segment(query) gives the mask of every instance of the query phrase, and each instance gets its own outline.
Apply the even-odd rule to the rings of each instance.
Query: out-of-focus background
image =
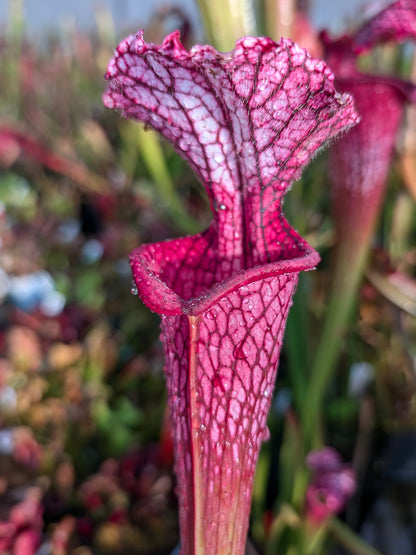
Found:
[[[157,11],[169,4],[163,0],[154,0],[147,2],[131,0],[67,0],[59,2],[54,2],[47,0],[24,0],[24,10],[25,26],[29,35],[41,41],[45,34],[70,26],[76,26],[79,30],[90,31],[95,28],[97,11],[104,9],[110,14],[117,30],[136,29],[146,26]],[[366,12],[370,14],[374,9],[375,3],[372,4],[365,0],[351,0],[347,2],[333,2],[329,0],[317,0],[310,3],[310,20],[317,29],[324,28],[329,28],[335,32],[340,32],[360,14],[362,18]],[[196,0],[179,0],[174,4],[184,10],[191,23],[197,32],[197,39],[201,40],[203,36],[203,30]],[[0,6],[0,25],[6,25],[9,9],[7,0],[3,0]],[[383,2],[378,2],[377,6],[388,4],[387,0]]]

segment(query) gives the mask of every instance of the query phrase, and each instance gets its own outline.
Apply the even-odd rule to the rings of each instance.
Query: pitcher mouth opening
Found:
[[[312,269],[321,261],[318,254],[306,241],[294,242],[292,248],[286,248],[284,253],[278,251],[269,253],[271,262],[247,268],[240,268],[238,259],[219,258],[210,249],[205,236],[200,235],[163,242],[144,245],[134,250],[129,257],[138,291],[144,303],[152,310],[160,314],[171,315],[187,314],[196,316],[206,310],[214,303],[231,291],[258,280],[274,275],[293,273]]]

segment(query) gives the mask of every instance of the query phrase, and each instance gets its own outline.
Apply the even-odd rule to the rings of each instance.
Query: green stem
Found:
[[[8,115],[18,119],[20,114],[21,108],[22,93],[21,88],[21,63],[25,25],[24,24],[24,4],[23,0],[9,0],[8,5],[8,15],[6,31],[7,46],[6,55],[2,60],[2,74],[3,82],[7,83],[7,94],[13,108],[14,112]]]
[[[307,542],[304,549],[305,555],[316,555],[324,552],[323,547],[327,538],[328,532],[327,524],[325,521],[318,529],[314,530],[312,534],[307,534]]]
[[[382,555],[379,551],[369,545],[364,541],[352,530],[346,525],[334,517],[328,521],[327,528],[329,532],[337,541],[343,547],[348,550],[348,552],[354,555]]]
[[[301,518],[291,506],[286,504],[283,504],[280,509],[278,514],[272,524],[269,538],[267,542],[265,551],[266,555],[275,555],[280,552],[279,547],[281,536],[285,529],[289,529],[296,530],[297,533],[300,533],[302,522]],[[291,553],[289,545],[285,553]]]
[[[322,404],[336,367],[336,363],[341,349],[347,325],[353,309],[366,258],[368,252],[369,242],[360,237],[351,237],[346,241],[339,245],[338,255],[335,262],[335,272],[327,311],[322,332],[311,370],[310,378],[307,390],[307,398],[303,401],[302,420],[304,430],[306,446],[308,450],[313,447],[318,425],[319,415]]]
[[[294,395],[295,406],[298,413],[304,402],[307,384],[305,371],[309,358],[308,331],[308,324],[306,306],[306,300],[307,294],[305,280],[309,277],[301,273],[299,279],[297,290],[294,299],[293,305],[290,310],[286,326],[285,337],[285,345],[288,356],[290,370],[289,375],[291,385]]]
[[[296,5],[296,0],[265,0],[265,22],[266,34],[276,40],[280,40],[281,37],[290,38],[292,37],[292,28],[294,21]]]
[[[9,0],[8,11],[7,33],[8,37],[12,43],[17,44],[21,47],[22,37],[23,37],[25,24],[24,19],[24,4],[23,0]]]
[[[237,39],[246,35],[257,35],[257,24],[256,20],[253,0],[198,0],[198,3],[208,40],[214,46],[219,50],[225,52],[232,50]]]

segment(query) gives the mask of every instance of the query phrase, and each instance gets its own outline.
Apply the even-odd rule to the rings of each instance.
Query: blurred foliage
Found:
[[[32,541],[42,545],[43,553],[170,553],[178,540],[171,443],[165,412],[165,390],[158,320],[132,295],[128,254],[143,241],[198,229],[207,222],[206,200],[200,193],[193,176],[169,146],[127,122],[103,108],[101,96],[105,87],[104,74],[115,44],[111,18],[102,10],[97,15],[97,33],[87,36],[74,29],[58,39],[51,34],[42,45],[34,45],[25,36],[16,1],[6,34],[0,41],[0,62],[4,77],[0,86],[0,421],[0,519],[5,523],[0,532],[0,552],[18,552],[19,542]],[[25,509],[30,505],[38,517],[26,526],[13,524],[13,507]],[[165,19],[160,17],[152,23],[153,32],[161,34]]]

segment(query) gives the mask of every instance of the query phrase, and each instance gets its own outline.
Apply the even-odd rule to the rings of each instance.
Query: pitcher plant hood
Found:
[[[351,96],[335,92],[332,73],[323,61],[311,59],[306,51],[287,39],[275,44],[271,39],[247,37],[237,41],[234,51],[223,55],[210,46],[196,46],[187,52],[175,31],[159,45],[145,43],[142,32],[121,42],[106,72],[109,86],[103,100],[107,107],[120,109],[124,116],[139,120],[163,134],[193,169],[208,192],[213,218],[208,230],[196,235],[139,247],[130,255],[134,278],[143,303],[162,316],[162,334],[165,348],[168,397],[174,436],[178,485],[182,553],[244,553],[249,517],[252,484],[260,443],[267,433],[266,424],[287,314],[299,271],[313,268],[319,260],[317,253],[292,229],[282,214],[282,197],[319,148],[327,141],[358,122]]]

